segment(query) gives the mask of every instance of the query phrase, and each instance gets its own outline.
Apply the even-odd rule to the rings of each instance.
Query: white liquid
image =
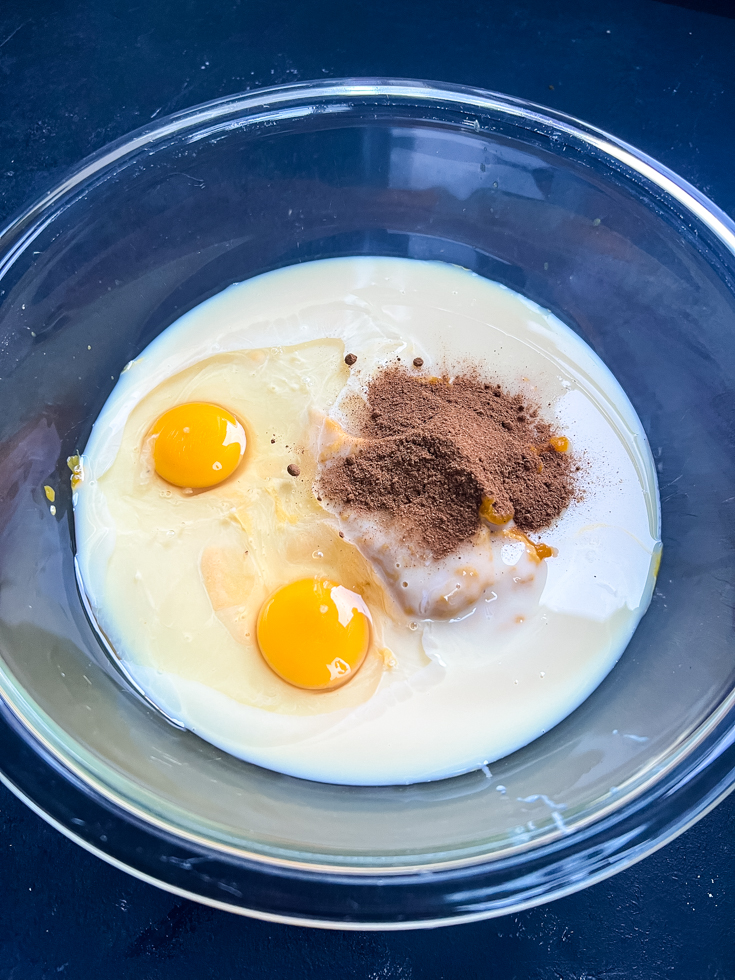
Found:
[[[563,719],[591,693],[617,661],[650,600],[660,548],[656,474],[642,427],[624,392],[596,355],[560,321],[513,292],[453,266],[409,260],[362,257],[309,263],[280,270],[232,287],[188,313],[157,338],[123,374],[98,419],[84,453],[84,478],[75,498],[79,574],[93,613],[129,674],[155,704],[186,727],[236,756],[278,771],[322,781],[352,784],[404,783],[439,778],[478,768],[523,746]],[[191,577],[174,612],[165,589],[167,544],[160,546],[120,523],[123,511],[101,478],[127,465],[119,456],[131,412],[166,379],[203,360],[230,351],[289,347],[322,338],[335,338],[358,357],[352,384],[398,353],[405,363],[420,355],[427,371],[467,359],[480,362],[506,387],[532,398],[588,465],[584,500],[574,503],[542,537],[559,555],[548,561],[521,608],[492,585],[457,621],[386,624],[387,638],[400,667],[384,673],[374,694],[361,705],[315,714],[302,710],[268,710],[227,689],[226,679],[206,684],[192,668],[191,623],[195,608],[202,610],[195,637],[204,655],[235,665],[243,652],[213,612],[196,563],[198,539],[183,542],[170,567],[191,562]],[[328,385],[315,393],[306,378],[300,396],[329,412]],[[154,642],[145,633],[157,616],[155,643],[167,644],[167,669],[161,670]],[[513,572],[522,556],[504,546],[500,560]],[[162,629],[160,609],[166,602],[166,624]],[[109,587],[112,567],[116,568],[115,589]],[[284,567],[284,583],[295,576]]]

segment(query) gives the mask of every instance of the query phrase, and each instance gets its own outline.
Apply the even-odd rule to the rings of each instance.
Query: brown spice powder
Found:
[[[539,418],[538,408],[520,395],[513,395],[469,373],[452,378],[426,378],[394,366],[377,375],[368,385],[366,409],[354,420],[360,441],[352,455],[334,457],[323,469],[318,492],[333,504],[359,512],[383,515],[397,528],[402,539],[437,558],[448,555],[480,529],[480,506],[494,524],[513,518],[520,531],[535,532],[547,527],[561,514],[573,495],[573,458],[559,449],[565,441],[554,437],[551,427]]]

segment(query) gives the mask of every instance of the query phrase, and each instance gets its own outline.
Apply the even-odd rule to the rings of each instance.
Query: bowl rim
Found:
[[[479,118],[472,119],[472,111],[496,111],[583,142],[657,187],[700,221],[735,255],[735,223],[701,192],[653,158],[600,129],[568,115],[522,99],[473,87],[420,80],[380,78],[348,78],[298,82],[258,89],[217,99],[156,120],[105,146],[83,160],[43,196],[11,218],[0,233],[0,279],[36,236],[74,199],[81,188],[127,156],[194,129],[201,139],[214,129],[233,128],[275,118],[291,118],[325,111],[353,107],[349,100],[395,100],[396,104],[439,102],[467,114],[467,129],[482,132]],[[608,866],[535,899],[514,906],[416,923],[422,925],[469,921],[534,905],[576,890],[616,872],[658,848],[699,819],[732,789],[735,778],[735,721],[728,719],[735,704],[735,690],[682,742],[666,754],[665,765],[651,764],[637,787],[628,794],[622,807],[611,802],[580,822],[566,838],[563,830],[551,831],[545,839],[508,849],[503,856],[542,852],[546,848],[563,849],[563,840],[611,821],[616,825],[657,801],[669,807],[679,793],[688,793],[694,783],[704,788],[700,803],[671,819],[644,845],[624,846]],[[400,867],[321,865],[257,853],[201,839],[174,829],[122,801],[65,757],[30,723],[19,706],[0,688],[0,713],[9,729],[20,725],[40,755],[103,805],[113,805],[149,824],[152,833],[174,835],[195,847],[214,849],[225,859],[229,854],[263,868],[265,874],[278,870],[301,874],[370,879],[397,879],[433,872],[457,875],[499,862],[497,857],[481,855],[430,864]],[[0,779],[40,815],[82,846],[137,876],[191,898],[276,921],[335,926],[333,921],[319,923],[314,920],[267,914],[227,903],[221,904],[147,875],[111,856],[59,820],[48,806],[36,805],[17,774],[0,773]],[[393,925],[362,923],[340,926],[346,928],[408,928],[411,922]],[[706,748],[704,757],[686,770],[696,749]],[[702,778],[708,770],[711,777],[704,785]]]
[[[466,924],[529,909],[572,894],[628,868],[676,838],[712,810],[733,790],[735,783],[735,737],[711,747],[706,763],[680,780],[673,790],[679,794],[688,784],[698,805],[685,815],[666,820],[651,833],[651,822],[634,813],[603,845],[592,848],[592,859],[585,853],[581,861],[563,852],[545,864],[542,875],[520,878],[521,887],[508,896],[492,897],[498,888],[487,866],[475,869],[459,868],[441,876],[450,902],[443,901],[440,915],[432,904],[428,914],[388,919],[361,914],[358,907],[363,893],[384,892],[386,885],[396,886],[399,895],[409,892],[415,905],[418,875],[404,875],[399,879],[357,879],[334,874],[298,876],[316,886],[339,891],[332,915],[308,915],[308,904],[297,913],[260,907],[251,893],[238,893],[237,869],[224,861],[214,865],[208,895],[191,885],[193,866],[203,858],[193,849],[181,849],[180,854],[161,859],[170,862],[164,868],[189,871],[188,880],[180,881],[174,875],[152,874],[130,860],[147,841],[171,854],[172,841],[112,811],[109,802],[82,786],[53,759],[45,759],[42,746],[29,750],[28,739],[18,733],[17,719],[9,719],[0,700],[0,747],[4,756],[0,781],[22,802],[63,835],[112,866],[169,893],[225,911],[270,922],[345,931],[393,931]],[[269,892],[274,868],[255,867],[248,884]],[[345,897],[358,909],[350,918],[343,912]],[[218,897],[217,889],[239,897],[246,902]],[[298,882],[296,876],[280,874],[281,881]],[[56,776],[65,774],[60,797]],[[549,869],[557,873],[548,888]],[[82,813],[85,819],[69,817],[69,812]],[[124,837],[122,849],[110,845]],[[716,767],[720,775],[714,782],[710,775]],[[429,883],[432,875],[425,875],[422,882]]]
[[[391,97],[428,102],[434,100],[453,101],[470,109],[498,109],[509,115],[524,118],[544,127],[550,124],[559,132],[582,139],[654,183],[694,214],[735,254],[735,222],[702,192],[656,159],[606,131],[566,113],[517,97],[477,87],[426,80],[360,76],[302,81],[254,89],[208,101],[163,117],[129,132],[82,159],[66,176],[30,205],[15,212],[0,229],[0,248],[5,237],[72,192],[80,183],[138,149],[166,138],[202,122],[220,122],[229,115],[252,109],[270,110],[264,114],[269,117],[290,103],[339,95],[344,98]],[[0,279],[5,272],[8,255],[0,266]],[[301,113],[289,112],[290,116],[311,114],[313,108]],[[473,120],[474,126],[479,132],[479,121]],[[288,113],[278,112],[280,119]]]

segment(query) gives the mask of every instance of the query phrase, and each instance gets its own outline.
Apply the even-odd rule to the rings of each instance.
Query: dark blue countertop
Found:
[[[416,77],[481,86],[546,104],[604,128],[669,165],[735,217],[735,3],[731,0],[670,4],[654,0],[464,1],[234,0],[159,0],[153,4],[116,0],[5,1],[0,11],[0,221],[39,195],[82,157],[149,120],[216,97],[274,83],[351,75]],[[258,922],[219,912],[167,894],[111,868],[60,836],[0,785],[0,980],[135,978],[142,980],[252,978],[400,978],[414,980],[735,980],[735,797],[731,797],[683,836],[633,868],[576,895],[536,909],[479,924],[430,931],[388,934],[324,932]]]

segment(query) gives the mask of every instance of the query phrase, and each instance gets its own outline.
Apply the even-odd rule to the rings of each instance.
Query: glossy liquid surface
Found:
[[[84,454],[84,480],[77,490],[76,519],[80,575],[95,616],[132,679],[170,716],[228,752],[269,768],[322,781],[367,784],[411,782],[458,774],[508,754],[551,728],[583,701],[615,664],[648,604],[658,562],[658,503],[654,471],[643,429],[625,395],[602,363],[570,329],[517,294],[456,267],[402,259],[360,257],[330,260],[286,268],[232,287],[188,313],[153,342],[122,376],[98,419]],[[456,581],[459,566],[399,568],[407,598],[398,613],[389,600],[396,573],[374,540],[344,525],[345,542],[334,542],[337,523],[315,500],[310,486],[325,416],[339,417],[339,398],[392,357],[422,357],[428,371],[479,361],[502,384],[535,400],[585,463],[584,494],[542,538],[558,556],[534,563],[521,542],[493,534],[484,547],[460,558],[477,564],[479,593],[450,619],[416,615],[418,596]],[[379,625],[379,643],[355,678],[338,691],[315,695],[275,684],[257,649],[250,623],[257,609],[221,594],[248,571],[226,563],[243,552],[259,556],[253,580],[275,588],[305,575],[329,574],[348,588],[358,580],[371,580],[365,598]],[[152,419],[182,399],[216,401],[234,411],[248,429],[248,454],[234,482],[187,499],[166,494],[146,477],[142,443]],[[296,482],[284,473],[297,448],[305,479]],[[358,354],[356,369],[345,368],[344,351]]]

